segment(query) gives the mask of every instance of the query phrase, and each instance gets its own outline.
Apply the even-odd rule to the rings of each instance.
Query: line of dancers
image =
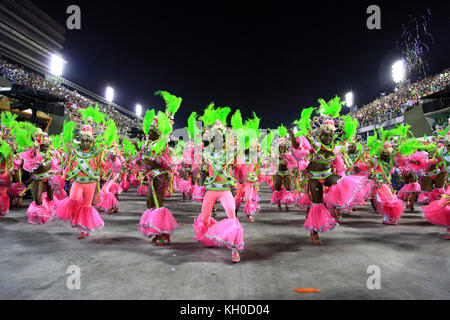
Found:
[[[364,142],[356,135],[358,122],[349,116],[340,116],[342,104],[339,96],[327,102],[319,98],[319,107],[303,109],[294,131],[281,124],[276,130],[263,130],[256,114],[244,121],[239,109],[234,112],[228,107],[217,107],[211,102],[200,117],[195,111],[190,115],[183,139],[174,136],[173,128],[175,116],[183,100],[163,90],[156,93],[166,102],[166,111],[148,110],[145,116],[142,130],[145,137],[140,141],[119,138],[114,121],[94,107],[80,110],[80,121],[66,121],[61,135],[50,136],[30,123],[17,121],[17,117],[7,110],[1,114],[0,169],[0,213],[8,214],[10,205],[21,206],[23,196],[31,189],[33,200],[26,212],[30,224],[45,224],[55,220],[61,221],[78,231],[78,239],[84,239],[105,225],[99,211],[111,216],[119,211],[120,194],[136,186],[138,195],[145,196],[147,209],[142,214],[137,229],[156,246],[168,245],[178,226],[176,218],[164,202],[176,192],[182,193],[182,201],[196,201],[201,203],[201,211],[193,223],[194,239],[208,247],[226,247],[230,249],[232,263],[238,263],[244,247],[244,232],[238,216],[241,209],[249,223],[255,223],[260,209],[259,187],[266,184],[272,191],[271,203],[280,211],[295,206],[306,211],[305,229],[309,231],[312,243],[318,246],[325,245],[319,234],[334,230],[343,220],[345,213],[352,214],[367,202],[380,214],[382,224],[397,226],[405,210],[414,212],[416,203],[420,203],[424,218],[433,224],[444,226],[447,232],[445,239],[450,239],[450,186],[447,182],[450,144],[450,133],[447,129],[428,139],[418,140],[414,138],[408,125],[389,130],[379,129]],[[404,185],[397,193],[393,188],[391,178],[394,172],[399,173]],[[218,200],[227,214],[225,219],[217,220],[216,205]],[[30,177],[22,182],[24,176]]]

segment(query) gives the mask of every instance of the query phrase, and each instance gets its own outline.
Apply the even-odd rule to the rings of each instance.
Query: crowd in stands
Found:
[[[388,95],[383,94],[377,99],[350,114],[359,121],[361,128],[373,124],[379,124],[402,115],[423,101],[422,99],[431,94],[442,90],[448,86],[450,82],[450,69],[447,69],[437,75],[428,77],[417,82],[395,90],[396,91]],[[27,71],[19,65],[12,64],[4,60],[0,60],[0,72],[4,78],[8,79],[14,83],[20,84],[34,89],[46,91],[63,98],[68,102],[82,108],[96,105],[97,102],[80,94],[76,90],[71,90],[56,82],[47,80],[38,74]],[[119,131],[124,134],[132,127],[138,127],[137,120],[128,117],[122,114],[113,107],[98,102],[100,110],[106,113],[117,123]],[[69,105],[66,105],[66,112],[69,117],[76,111]]]
[[[422,102],[424,97],[444,89],[450,84],[450,69],[447,69],[437,75],[428,77],[417,82],[396,90],[396,91],[388,95],[383,94],[381,97],[351,113],[352,116],[359,121],[361,127],[363,127],[374,124],[379,124],[402,115],[406,112]]]
[[[42,90],[65,99],[65,100],[71,104],[67,104],[65,109],[67,117],[72,117],[72,113],[76,113],[76,108],[72,108],[74,104],[79,108],[86,108],[90,106],[95,106],[98,102],[99,109],[110,116],[116,123],[121,134],[125,134],[130,128],[138,126],[136,119],[132,119],[122,114],[113,107],[101,103],[88,98],[82,95],[75,90],[71,90],[64,86],[56,82],[47,80],[43,77],[35,73],[26,71],[25,69],[20,66],[8,62],[4,60],[0,60],[0,75],[14,83],[18,84],[38,90]]]

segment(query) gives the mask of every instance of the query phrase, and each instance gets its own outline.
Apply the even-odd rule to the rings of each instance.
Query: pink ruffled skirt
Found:
[[[430,203],[430,205],[422,207],[421,209],[423,213],[424,218],[429,222],[436,225],[446,226],[447,228],[450,227],[450,204],[448,198],[442,198],[444,199],[434,201]]]
[[[206,189],[205,187],[201,187],[197,185],[194,185],[192,191],[192,198],[193,200],[201,203],[202,202],[205,194]]]
[[[166,234],[170,235],[178,228],[178,224],[176,220],[168,208],[163,207],[156,209],[155,208],[147,210],[142,215],[138,228],[142,233],[145,237],[149,238],[156,235],[162,235]]]
[[[404,212],[403,202],[397,198],[397,197],[386,184],[382,184],[379,188],[376,189],[374,197],[377,210],[381,213],[384,221],[391,223],[396,223],[400,219]]]
[[[74,200],[70,198],[66,198],[65,200],[61,201],[58,207],[53,216],[57,219],[67,223],[73,228],[79,229],[81,231],[87,232],[91,232],[101,228],[104,226],[104,222],[96,209],[92,207],[82,207],[82,200]]]
[[[336,208],[344,211],[348,211],[354,208],[363,204],[365,200],[369,199],[372,189],[372,183],[364,177],[360,176],[346,176],[341,178],[336,185],[332,185],[324,196],[324,203],[330,208]]]
[[[142,196],[147,196],[148,189],[147,185],[140,185],[138,189],[137,190],[137,195]]]
[[[230,249],[236,249],[240,251],[244,251],[243,231],[242,227],[238,219],[225,219],[219,222],[210,217],[209,225],[204,225],[201,220],[197,218],[194,222],[193,226],[196,234],[195,240],[200,242],[209,247],[221,247],[225,246]]]
[[[334,218],[324,204],[313,204],[310,209],[309,213],[304,225],[304,228],[310,231],[321,232],[325,232],[332,231],[338,224]]]
[[[99,203],[95,206],[98,210],[103,211],[108,213],[113,211],[118,208],[118,201],[116,197],[115,197],[113,193],[109,192],[106,193],[101,191],[100,193],[101,199]]]
[[[417,183],[413,183],[407,184],[401,188],[398,194],[398,198],[403,199],[401,200],[407,201],[408,196],[411,194],[420,192],[421,190],[420,184],[416,182]]]

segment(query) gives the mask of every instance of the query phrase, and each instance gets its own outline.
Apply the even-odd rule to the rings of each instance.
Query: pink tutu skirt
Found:
[[[400,219],[404,212],[403,202],[397,198],[397,197],[386,184],[382,184],[379,188],[375,190],[375,195],[374,197],[376,205],[377,210],[381,213],[384,221],[392,223],[396,223]]]
[[[168,208],[163,207],[156,209],[155,208],[147,210],[142,215],[138,228],[142,233],[145,237],[149,238],[156,235],[161,235],[166,234],[171,235],[174,230],[178,228],[178,224],[176,220]]]
[[[7,192],[10,198],[14,199],[18,197],[20,192],[26,189],[26,186],[21,182],[19,183],[12,183],[10,187]]]
[[[32,202],[28,208],[26,212],[26,214],[28,217],[28,221],[29,223],[38,225],[41,224],[45,224],[53,220],[52,214],[53,208],[49,208],[49,206],[43,202],[43,204],[38,206],[35,202]],[[50,206],[52,205],[51,203]]]
[[[407,201],[407,197],[411,194],[420,192],[421,190],[420,184],[416,182],[416,183],[407,184],[403,187],[400,190],[398,194],[398,198],[403,199],[401,200]]]
[[[193,200],[201,203],[203,200],[205,193],[206,189],[205,187],[201,187],[197,185],[194,185],[192,190],[193,190],[192,194],[192,198]]]
[[[321,232],[325,232],[332,231],[338,224],[329,211],[323,204],[313,204],[310,209],[309,213],[304,225],[304,228],[310,231]]]
[[[324,201],[327,207],[333,207],[344,211],[348,211],[360,205],[364,204],[364,201],[369,198],[372,190],[372,185],[365,177],[359,176],[346,176],[341,178],[337,184],[330,187],[326,195],[324,195]]]
[[[260,208],[259,204],[255,201],[250,201],[250,202],[245,204],[244,211],[245,214],[249,216],[253,216],[255,215],[259,212]]]
[[[124,192],[126,192],[130,189],[131,185],[129,181],[127,180],[123,180],[122,182],[121,180],[120,187]]]
[[[0,212],[1,214],[5,214],[9,213],[10,205],[10,198],[6,193],[4,196],[0,197]]]
[[[292,205],[294,202],[294,197],[291,191],[285,191],[280,201],[280,203],[286,206]]]
[[[225,219],[219,222],[216,221],[212,218],[210,218],[209,226],[204,225],[197,217],[194,222],[193,226],[196,234],[195,240],[200,242],[209,247],[221,247],[225,246],[230,249],[236,249],[240,251],[244,251],[243,232],[242,227],[238,219]]]
[[[121,194],[123,190],[120,188],[119,184],[115,183],[113,183],[110,188],[109,192],[113,193],[114,194]]]
[[[178,190],[179,192],[187,194],[191,194],[193,190],[193,188],[191,184],[188,181],[181,179],[178,182]]]
[[[281,191],[273,191],[272,197],[271,199],[271,203],[276,205],[280,204],[283,197],[285,191],[283,190]]]
[[[139,186],[139,180],[133,175],[129,175],[129,180],[131,185],[135,187]]]
[[[101,197],[101,199],[99,203],[95,206],[99,211],[107,212],[108,213],[113,211],[118,208],[118,201],[116,197],[115,197],[113,193],[109,192],[106,193],[101,191],[100,193]]]
[[[430,205],[421,208],[424,218],[429,222],[433,224],[443,226],[450,227],[450,207],[448,199],[440,199],[442,200],[437,200],[430,203]]]
[[[427,192],[421,192],[418,197],[417,203],[422,204],[429,204],[431,202],[431,198],[429,197]]]
[[[148,189],[147,185],[141,185],[137,190],[137,194],[140,196],[147,196],[148,190]]]
[[[311,207],[312,206],[312,202],[307,193],[300,193],[295,202],[296,206],[300,208],[301,209],[307,209]]]
[[[91,207],[83,207],[82,201],[78,200],[74,200],[70,198],[66,198],[65,200],[61,201],[58,207],[53,216],[57,219],[67,223],[73,228],[79,229],[81,231],[87,232],[91,232],[101,228],[104,226],[104,222],[95,208]]]

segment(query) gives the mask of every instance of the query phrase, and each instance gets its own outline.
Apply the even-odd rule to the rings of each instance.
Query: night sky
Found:
[[[431,9],[432,17],[429,27],[435,42],[426,56],[430,68],[429,74],[435,74],[450,66],[450,1],[421,1],[417,4],[410,1],[356,1],[313,2],[307,5],[300,1],[291,2],[277,1],[268,2],[228,1],[221,5],[212,1],[206,2],[192,1],[181,3],[170,1],[121,1],[33,0],[37,5],[65,27],[67,18],[66,9],[71,4],[80,5],[82,14],[82,30],[68,31],[64,51],[60,52],[68,62],[63,77],[103,96],[107,83],[116,89],[116,103],[133,111],[137,102],[148,108],[164,109],[162,99],[152,95],[156,90],[166,90],[183,98],[183,104],[175,119],[176,127],[184,127],[191,111],[201,112],[212,100],[218,105],[241,109],[244,116],[249,116],[253,110],[262,118],[261,127],[275,127],[282,123],[289,125],[296,119],[300,118],[301,108],[318,105],[317,98],[331,99],[336,95],[344,96],[346,92],[353,90],[356,104],[361,106],[378,97],[380,92],[392,92],[391,64],[401,57],[395,46],[402,33],[402,24],[408,22],[410,14],[418,16]],[[381,7],[382,21],[381,30],[367,30],[367,7],[375,3]]]

